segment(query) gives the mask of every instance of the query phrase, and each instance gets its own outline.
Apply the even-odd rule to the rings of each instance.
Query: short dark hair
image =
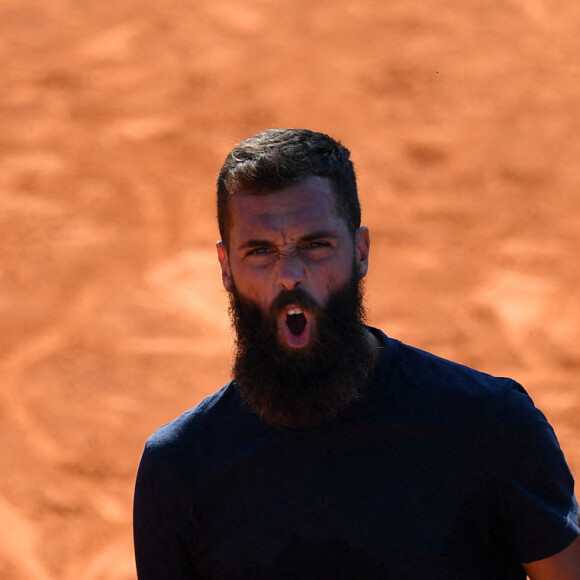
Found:
[[[246,192],[253,195],[263,195],[301,181],[311,176],[329,177],[334,195],[337,212],[345,221],[350,232],[354,235],[360,226],[361,212],[357,191],[356,177],[349,150],[328,135],[303,129],[269,129],[239,143],[228,155],[220,171],[217,182],[217,213],[219,230],[222,239],[227,246],[229,242],[229,230],[231,226],[231,218],[228,208],[228,201],[234,195],[240,192]]]

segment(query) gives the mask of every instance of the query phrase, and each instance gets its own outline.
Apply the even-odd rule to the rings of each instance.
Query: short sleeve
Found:
[[[567,547],[580,533],[578,522],[578,505],[574,495],[574,481],[554,432],[545,417],[535,406],[523,387],[509,380],[504,393],[504,403],[499,414],[502,426],[499,430],[501,437],[497,448],[502,457],[500,473],[498,480],[498,495],[503,501],[501,506],[510,531],[512,541],[520,562],[527,563],[553,556]]]
[[[137,570],[139,580],[193,580],[197,577],[194,571],[190,544],[191,528],[186,505],[180,500],[182,484],[173,472],[164,457],[162,451],[149,442],[146,446],[139,467],[135,487],[133,521],[134,541]]]

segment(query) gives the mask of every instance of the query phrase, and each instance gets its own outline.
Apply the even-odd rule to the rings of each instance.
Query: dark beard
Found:
[[[353,270],[351,278],[342,288],[330,294],[326,307],[322,308],[303,290],[282,291],[266,313],[253,301],[240,296],[234,286],[230,295],[230,313],[237,336],[233,371],[236,383],[249,407],[269,424],[288,427],[303,427],[315,425],[335,417],[354,400],[360,397],[371,370],[373,356],[364,323],[365,314],[362,298],[362,284]],[[295,304],[306,307],[315,314],[316,322],[311,344],[301,350],[293,350],[280,344],[277,333],[276,313],[287,304]]]

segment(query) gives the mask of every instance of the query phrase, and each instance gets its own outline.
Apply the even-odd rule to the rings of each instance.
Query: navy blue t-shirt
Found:
[[[578,535],[578,508],[573,491],[573,480],[551,427],[520,385],[509,379],[495,378],[400,343],[373,329],[381,340],[383,350],[365,397],[352,405],[342,417],[314,429],[290,429],[269,427],[247,408],[233,382],[155,433],[148,441],[140,465],[135,494],[134,528],[139,580],[382,579],[409,580],[518,580],[526,577],[520,563],[546,558],[566,548]]]

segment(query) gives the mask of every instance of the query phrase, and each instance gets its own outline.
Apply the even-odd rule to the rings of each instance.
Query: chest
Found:
[[[396,578],[491,578],[487,567],[497,554],[497,544],[501,543],[489,465],[490,459],[474,437],[473,443],[457,439],[457,434],[448,428],[403,424],[366,424],[334,432],[306,433],[274,440],[269,444],[216,467],[198,479],[191,497],[198,533],[194,546],[203,577],[222,578],[361,578],[383,578],[396,571]],[[465,565],[471,570],[481,570],[481,576],[466,576]],[[438,562],[442,576],[433,575],[433,562]]]

